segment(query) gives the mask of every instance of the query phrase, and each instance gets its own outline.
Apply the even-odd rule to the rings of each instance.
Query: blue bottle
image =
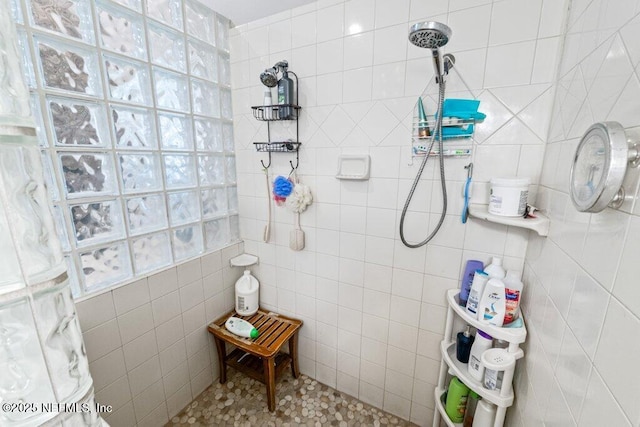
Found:
[[[474,276],[476,270],[483,270],[483,262],[476,260],[468,260],[466,266],[464,274],[462,278],[461,287],[459,297],[459,305],[466,307],[467,302],[472,284]]]

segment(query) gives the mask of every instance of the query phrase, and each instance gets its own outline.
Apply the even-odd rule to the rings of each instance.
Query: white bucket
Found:
[[[528,195],[528,189],[530,182],[529,178],[492,178],[491,185],[490,199],[488,208],[488,212],[495,215],[504,216],[511,216],[515,217],[524,215],[527,203]]]

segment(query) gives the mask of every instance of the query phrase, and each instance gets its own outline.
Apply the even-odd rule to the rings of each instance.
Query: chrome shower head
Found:
[[[288,66],[288,62],[285,60],[277,62],[273,67],[267,69],[260,74],[260,79],[263,84],[267,87],[274,87],[278,84],[278,79],[277,75],[279,71],[286,73]]]
[[[410,29],[409,36],[409,41],[417,47],[431,49],[436,79],[436,83],[444,82],[444,77],[448,72],[449,67],[445,66],[444,75],[442,69],[439,49],[448,43],[452,30],[445,24],[433,21],[414,24]]]
[[[409,39],[411,43],[420,48],[426,48],[434,50],[442,47],[447,44],[452,33],[452,30],[445,24],[437,22],[424,22],[415,24],[410,28]]]
[[[276,69],[272,67],[267,69],[260,74],[260,79],[263,84],[267,87],[271,88],[276,86],[278,81],[277,76],[277,71]]]

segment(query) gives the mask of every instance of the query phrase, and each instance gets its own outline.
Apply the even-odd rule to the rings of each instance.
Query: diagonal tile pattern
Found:
[[[519,374],[517,411],[510,413],[513,425],[525,425],[534,418],[549,424],[573,426],[592,425],[637,425],[640,420],[640,407],[633,403],[640,399],[640,390],[631,386],[619,369],[611,368],[626,363],[626,358],[616,351],[611,341],[623,336],[632,341],[640,337],[640,310],[629,290],[637,282],[631,271],[636,271],[637,249],[637,222],[639,210],[632,209],[632,203],[627,203],[619,210],[608,210],[595,214],[577,212],[568,196],[568,170],[576,145],[586,129],[594,122],[609,120],[620,122],[626,129],[640,126],[638,99],[640,93],[638,40],[640,36],[640,3],[636,1],[621,2],[610,0],[573,0],[568,33],[565,42],[541,181],[541,207],[551,213],[551,233],[547,239],[532,241],[525,265],[525,278],[531,298],[525,306],[529,329],[527,362]],[[631,200],[637,200],[638,176],[630,175]]]
[[[462,208],[461,188],[467,176],[462,166],[474,161],[475,200],[484,202],[489,179],[496,174],[525,175],[538,182],[555,90],[552,85],[558,62],[567,2],[555,0],[454,0],[431,2],[402,0],[327,0],[233,29],[231,63],[251,64],[251,75],[241,75],[233,89],[234,117],[251,117],[249,108],[262,100],[258,74],[277,60],[287,59],[299,78],[303,118],[299,121],[302,146],[298,176],[313,191],[314,203],[301,217],[308,247],[296,253],[288,249],[288,235],[294,219],[286,209],[274,208],[271,243],[263,243],[261,232],[266,224],[264,175],[250,138],[266,135],[266,124],[257,122],[257,136],[237,129],[238,144],[239,174],[241,225],[246,251],[261,255],[254,273],[261,281],[261,301],[269,308],[304,320],[300,343],[300,370],[321,382],[412,422],[430,426],[434,411],[432,394],[439,368],[439,342],[444,326],[443,291],[457,286],[464,261],[502,255],[508,268],[523,269],[526,243],[519,234],[477,222],[462,225],[458,217]],[[479,98],[487,120],[476,128],[473,156],[445,160],[448,209],[443,230],[428,248],[407,249],[398,238],[399,216],[420,163],[411,157],[411,140],[417,97],[422,95],[427,113],[434,114],[438,95],[429,51],[412,46],[407,40],[407,29],[415,22],[434,19],[451,25],[454,35],[442,52],[454,54],[457,62],[447,81],[448,98]],[[406,221],[406,234],[413,239],[424,238],[437,221],[443,205],[436,162],[429,160]],[[335,180],[339,154],[368,154],[372,160],[370,181]],[[288,175],[290,155],[274,155],[270,176]],[[486,245],[486,236],[496,231],[500,235],[495,244]],[[416,345],[415,336],[422,336],[430,332],[429,342]],[[277,44],[291,49],[272,51],[272,34]],[[575,116],[584,102],[579,102],[571,112]],[[412,333],[398,333],[400,324]],[[271,123],[274,133],[283,123]],[[513,10],[528,11],[514,17]]]

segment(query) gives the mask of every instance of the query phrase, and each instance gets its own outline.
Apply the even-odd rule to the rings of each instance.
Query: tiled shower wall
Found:
[[[113,406],[113,412],[101,414],[112,427],[157,427],[163,425],[186,406],[218,377],[218,365],[215,345],[206,328],[209,323],[233,308],[233,285],[243,271],[229,266],[229,259],[243,251],[240,243],[186,262],[99,295],[84,300],[76,304],[94,382],[97,403]]]
[[[463,166],[474,160],[475,200],[486,198],[486,184],[492,176],[523,175],[538,183],[553,98],[552,82],[555,76],[564,25],[566,2],[553,0],[399,0],[323,0],[232,29],[230,34],[234,121],[241,231],[246,251],[261,257],[255,273],[261,283],[261,306],[304,319],[300,342],[300,369],[320,381],[402,417],[427,426],[433,417],[433,391],[439,368],[439,346],[445,323],[445,290],[457,287],[466,259],[489,261],[492,255],[504,256],[506,268],[523,270],[528,232],[472,219],[461,225],[462,187],[466,174]],[[410,24],[428,19],[450,24],[454,33],[445,51],[457,55],[456,67],[469,89],[454,72],[449,78],[450,96],[476,96],[482,101],[480,108],[488,117],[476,130],[473,158],[446,159],[449,212],[440,234],[426,247],[408,250],[399,240],[398,227],[400,213],[420,159],[409,166],[412,120],[415,101],[433,79],[431,52],[411,46],[407,39]],[[298,176],[314,193],[314,204],[300,216],[307,247],[298,253],[289,249],[289,233],[293,226],[293,215],[283,207],[274,207],[270,243],[262,242],[268,214],[266,178],[259,161],[268,157],[254,150],[252,143],[267,141],[267,126],[252,117],[250,106],[262,104],[263,90],[258,74],[284,58],[299,77],[300,139],[302,143]],[[410,209],[406,235],[411,242],[422,240],[437,221],[441,208],[438,175],[429,163]],[[342,152],[371,155],[371,179],[367,181],[338,181],[335,175]],[[269,175],[288,175],[294,155],[275,153]],[[295,137],[295,122],[272,124],[272,138]]]
[[[592,123],[605,120],[618,121],[627,129],[640,126],[640,88],[639,73],[640,5],[637,1],[573,0],[553,113],[553,119],[543,166],[539,202],[551,215],[551,228],[548,238],[531,237],[526,258],[525,312],[528,316],[528,350],[517,377],[517,411],[511,411],[511,426],[537,426],[542,424],[558,426],[636,426],[640,424],[640,391],[634,370],[640,346],[640,293],[636,271],[640,252],[640,205],[637,201],[638,170],[631,170],[626,187],[629,199],[620,210],[607,209],[596,214],[578,213],[568,197],[569,172],[573,154],[581,136]]]

